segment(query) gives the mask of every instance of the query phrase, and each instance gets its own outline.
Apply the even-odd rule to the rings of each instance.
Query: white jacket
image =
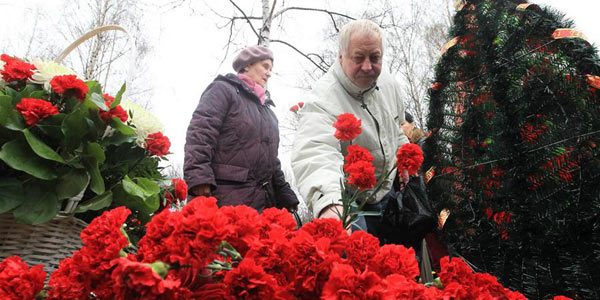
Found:
[[[377,179],[393,168],[396,161],[395,155],[398,148],[408,141],[401,128],[401,124],[404,120],[404,109],[399,86],[389,73],[382,72],[375,85],[363,91],[349,80],[337,60],[329,71],[315,84],[310,97],[300,111],[300,120],[293,146],[291,161],[299,192],[312,210],[314,216],[318,217],[322,209],[331,204],[341,203],[340,179],[343,178],[343,168],[345,149],[350,143],[342,143],[334,137],[335,128],[332,126],[339,114],[351,113],[361,120],[362,133],[351,142],[368,149],[374,157],[375,174]],[[395,171],[386,180],[382,188],[375,198],[377,203],[390,190]]]

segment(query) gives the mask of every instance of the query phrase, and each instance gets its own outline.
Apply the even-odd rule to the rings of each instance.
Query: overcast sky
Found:
[[[149,73],[151,81],[147,83],[155,89],[152,101],[152,112],[165,124],[165,133],[172,141],[170,161],[179,168],[182,164],[186,129],[194,109],[202,92],[217,74],[231,72],[231,56],[220,65],[227,36],[226,31],[218,31],[215,24],[216,18],[210,12],[197,10],[193,13],[185,6],[164,13],[159,7],[150,5],[148,13],[144,16],[154,52],[150,58]],[[276,112],[281,119],[291,105],[303,100],[304,91],[296,88],[303,71],[297,66],[303,59],[281,44],[272,44],[275,55],[274,74],[268,86],[277,105]],[[25,51],[22,47],[7,47],[7,43],[27,34],[34,21],[31,7],[42,7],[51,16],[60,9],[64,0],[30,0],[12,1],[0,0],[0,11],[3,15],[0,19],[0,45],[18,52],[8,54],[22,56]],[[589,41],[600,46],[600,30],[598,19],[600,0],[534,0],[530,2],[554,7],[575,21],[576,27],[585,33]],[[313,38],[323,32],[323,26],[330,26],[326,17],[313,14],[296,14],[286,19],[287,34],[295,35],[300,44],[308,49],[321,42]],[[326,1],[306,0],[299,3],[303,6],[320,6],[327,2],[333,6],[348,11],[352,7],[347,3],[359,3],[346,0],[334,0]],[[249,35],[246,40],[247,45],[256,44],[256,39]],[[45,24],[47,32],[52,32],[52,24]],[[230,5],[227,1],[208,1]],[[72,41],[64,41],[65,47]],[[260,5],[256,4],[256,10],[260,9]],[[251,0],[243,0],[247,4]],[[242,41],[238,47],[244,46]]]

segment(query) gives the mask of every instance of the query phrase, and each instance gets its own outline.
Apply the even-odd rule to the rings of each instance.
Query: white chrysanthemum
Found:
[[[53,77],[63,75],[75,75],[79,78],[83,78],[74,71],[60,64],[50,60],[40,59],[42,58],[36,58],[31,63],[35,65],[36,69],[31,77],[31,82],[39,84],[43,84],[48,91],[50,88],[49,82]]]
[[[4,67],[5,63],[4,61],[0,60],[0,71],[2,71]],[[0,75],[0,87],[4,86],[5,84],[5,83]]]
[[[143,108],[139,105],[131,102],[123,101],[120,104],[124,110],[128,112],[130,116],[129,122],[136,128],[134,128],[138,137],[136,142],[141,146],[143,145],[148,135],[154,133],[159,132],[163,132],[164,128],[163,124],[152,114]]]

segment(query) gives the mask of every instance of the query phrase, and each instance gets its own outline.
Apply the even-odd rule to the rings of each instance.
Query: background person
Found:
[[[285,179],[278,156],[279,134],[277,117],[270,108],[274,104],[265,88],[273,66],[273,52],[264,46],[251,46],[242,50],[233,61],[233,68],[238,74],[219,75],[204,91],[187,130],[184,165],[184,177],[189,186],[189,193],[193,196],[215,196],[218,200],[218,205],[247,205],[261,211],[269,207],[284,207],[291,211],[296,211],[298,200]]]
[[[399,85],[388,73],[382,72],[383,50],[381,28],[370,20],[354,20],[345,25],[340,32],[339,41],[339,58],[325,75],[316,82],[312,90],[311,100],[306,102],[300,113],[300,119],[292,151],[292,167],[300,193],[312,210],[314,217],[327,218],[339,218],[337,212],[341,212],[341,197],[340,180],[343,176],[342,169],[347,144],[342,145],[334,136],[334,129],[332,125],[339,114],[352,113],[362,121],[362,133],[352,142],[369,150],[374,157],[373,164],[376,168],[375,175],[377,179],[395,166],[395,155],[398,148],[408,141],[402,130],[400,125],[404,119],[404,109]],[[376,195],[374,202],[366,206],[365,210],[382,211],[380,200],[391,189],[394,174],[384,179],[383,189]],[[377,229],[380,217],[367,217],[365,224],[369,232],[377,236]]]

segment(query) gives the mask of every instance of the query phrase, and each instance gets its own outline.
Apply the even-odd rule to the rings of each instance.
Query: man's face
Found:
[[[356,85],[362,89],[370,87],[373,82],[377,79],[380,74],[382,65],[382,40],[378,37],[368,36],[352,34],[350,37],[350,42],[345,54],[340,54],[339,57],[343,70],[347,77]]]

